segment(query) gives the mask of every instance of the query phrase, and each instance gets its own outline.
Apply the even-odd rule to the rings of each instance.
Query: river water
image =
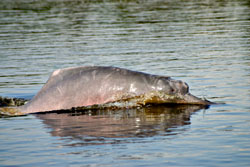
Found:
[[[189,107],[179,106],[175,107],[163,106],[155,106],[138,109],[111,111],[91,111],[84,113],[57,113],[30,115],[22,117],[0,118],[0,166],[134,166],[250,166],[250,11],[250,4],[248,0],[214,0],[208,1],[154,0],[17,0],[0,0],[0,96],[30,98],[35,95],[47,80],[51,72],[56,69],[75,66],[94,65],[116,66],[150,73],[171,76],[175,79],[181,79],[189,84],[191,93],[199,97],[204,97],[212,101],[226,103],[212,106],[207,109],[201,109],[196,106]]]

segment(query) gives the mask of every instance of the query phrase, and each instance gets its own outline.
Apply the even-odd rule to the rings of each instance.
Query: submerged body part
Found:
[[[116,67],[94,66],[84,66],[82,67],[77,67],[60,69],[53,72],[47,82],[34,98],[26,104],[17,108],[17,114],[26,114],[39,112],[69,109],[76,107],[99,105],[105,104],[106,106],[110,106],[114,105],[123,107],[140,106],[148,104],[170,103],[173,104],[186,104],[209,105],[212,103],[210,102],[196,97],[190,94],[188,85],[186,83],[179,80],[175,80],[166,76],[153,75],[141,72],[138,72]]]

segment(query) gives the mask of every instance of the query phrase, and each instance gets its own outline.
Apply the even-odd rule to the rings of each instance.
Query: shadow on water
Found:
[[[52,136],[57,136],[69,141],[67,142],[67,146],[91,145],[110,144],[133,142],[136,142],[136,139],[140,139],[148,137],[175,135],[183,132],[185,129],[179,127],[190,124],[190,118],[191,114],[203,108],[202,106],[197,106],[193,105],[189,106],[165,106],[161,105],[159,106],[150,106],[137,109],[115,110],[100,110],[69,113],[45,113],[35,114],[38,118],[42,120],[48,129],[49,128]]]

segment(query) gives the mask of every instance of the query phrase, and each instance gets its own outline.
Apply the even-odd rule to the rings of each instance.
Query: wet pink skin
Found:
[[[160,91],[172,95],[179,95],[183,98],[181,102],[184,103],[208,105],[209,101],[204,101],[188,93],[188,85],[182,81],[174,80],[169,77],[148,74],[115,67],[93,66],[84,66],[82,67],[76,67],[57,70],[53,72],[47,82],[32,100],[23,106],[19,107],[19,110],[23,113],[30,113],[66,109],[70,109],[73,107],[88,106],[96,104],[102,104],[119,100],[119,98],[125,95],[136,96],[144,94],[151,91]]]

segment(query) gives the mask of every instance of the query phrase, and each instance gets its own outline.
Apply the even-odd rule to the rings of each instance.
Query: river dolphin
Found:
[[[124,107],[133,106],[141,106],[149,104],[161,103],[182,104],[211,105],[212,102],[198,98],[189,93],[189,86],[184,82],[179,80],[175,80],[168,76],[154,75],[116,67],[100,66],[83,66],[81,67],[74,67],[56,70],[51,75],[47,82],[37,94],[26,104],[17,108],[14,113],[16,115],[20,115],[41,112],[67,109],[71,109],[75,107],[89,106],[105,104],[112,106],[120,105]]]

